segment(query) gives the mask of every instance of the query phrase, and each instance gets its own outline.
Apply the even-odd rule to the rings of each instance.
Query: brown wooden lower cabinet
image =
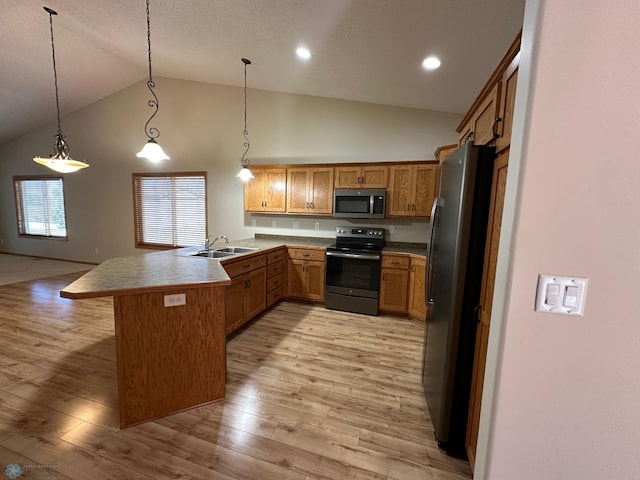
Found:
[[[408,312],[410,316],[424,321],[426,317],[425,276],[426,264],[426,258],[412,255],[411,258],[409,282],[409,293]]]
[[[285,249],[283,248],[274,252],[270,252],[267,256],[267,278],[266,293],[267,297],[266,302],[266,307],[268,308],[284,298],[286,277],[285,262]]]
[[[118,388],[118,403],[121,428],[174,413],[181,410],[224,398],[225,392],[225,338],[222,327],[222,314],[225,303],[225,287],[221,286],[190,288],[179,288],[162,292],[137,293],[113,296],[114,308]],[[184,304],[166,308],[165,295],[184,294]]]
[[[410,257],[405,254],[392,254],[383,252],[381,262],[381,272],[379,300],[379,309],[384,312],[403,314],[407,314],[407,306],[409,277]]]
[[[426,260],[424,256],[405,253],[382,253],[379,304],[379,309],[384,313],[407,314],[414,318],[425,321],[426,317],[425,290],[425,280]]]
[[[287,276],[287,298],[307,300],[318,302],[324,302],[325,296],[325,248],[288,248]]]
[[[234,331],[266,309],[266,264],[267,258],[265,254],[256,257],[242,258],[234,262],[223,264],[232,281],[231,285],[227,286],[225,329],[227,335]]]
[[[466,439],[466,449],[470,464],[473,470],[475,462],[479,423],[485,368],[495,278],[500,234],[507,175],[509,155],[509,148],[499,154],[494,163],[493,179],[484,262],[480,302],[481,300],[480,321],[477,327],[475,351]]]

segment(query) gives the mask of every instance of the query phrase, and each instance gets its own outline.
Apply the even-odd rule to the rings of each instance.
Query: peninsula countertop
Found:
[[[256,248],[255,252],[227,257],[221,262],[216,259],[209,259],[194,257],[189,254],[202,250],[202,246],[189,247],[114,258],[106,260],[60,291],[60,296],[64,298],[77,299],[143,293],[157,291],[165,291],[175,288],[209,286],[213,284],[226,285],[231,283],[230,278],[224,268],[224,262],[243,256],[261,253],[284,246],[300,246],[327,247],[333,239],[327,238],[297,237],[278,237],[274,236],[232,241],[228,245]],[[220,248],[225,246],[225,242],[219,242],[211,248]]]

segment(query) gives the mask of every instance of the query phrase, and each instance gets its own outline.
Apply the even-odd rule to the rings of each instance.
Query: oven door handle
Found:
[[[345,258],[354,258],[368,260],[380,260],[380,255],[371,254],[373,255],[361,254],[342,253],[334,252],[328,252],[327,250],[326,255],[331,256]]]

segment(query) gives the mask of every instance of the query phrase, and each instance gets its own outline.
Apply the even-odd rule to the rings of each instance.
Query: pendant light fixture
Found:
[[[42,7],[49,15],[51,39],[54,80],[57,115],[57,132],[55,136],[56,140],[54,144],[54,153],[47,158],[36,156],[32,160],[39,164],[61,173],[70,173],[89,166],[89,164],[84,162],[72,159],[69,155],[69,148],[61,129],[60,120],[60,114],[55,53],[52,16],[57,14],[57,12],[47,7]]]
[[[150,20],[149,7],[149,0],[146,0],[147,33],[148,53],[148,60],[149,78],[146,85],[154,98],[148,101],[148,105],[155,109],[145,124],[145,130],[148,140],[141,151],[137,153],[137,157],[142,158],[146,158],[155,163],[171,158],[163,151],[161,146],[157,143],[156,139],[159,135],[159,130],[154,127],[149,127],[149,124],[157,113],[159,108],[158,99],[154,91],[155,85],[152,75],[151,52]]]
[[[246,75],[247,65],[251,65],[251,61],[245,58],[241,58],[244,65],[244,126],[243,135],[245,139],[243,145],[245,148],[241,158],[241,163],[242,167],[240,171],[236,176],[244,182],[246,182],[254,178],[254,177],[249,168],[250,162],[245,157],[250,147],[250,143],[248,138],[247,123],[247,73]]]

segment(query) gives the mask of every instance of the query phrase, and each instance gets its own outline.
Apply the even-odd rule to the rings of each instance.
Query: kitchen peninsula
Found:
[[[77,299],[113,296],[120,424],[122,428],[198,405],[224,399],[225,389],[225,338],[224,325],[225,303],[225,287],[230,279],[219,262],[201,260],[177,255],[176,251],[165,251],[111,259],[99,265],[60,292],[63,298]]]
[[[59,296],[71,299],[80,299],[113,296],[120,426],[122,428],[207,403],[223,400],[225,395],[226,336],[225,332],[226,288],[232,281],[220,261],[190,256],[200,247],[185,248],[110,259],[102,263],[63,289]],[[255,253],[263,255],[271,249],[282,247],[286,242],[281,239],[252,239],[233,243],[257,249]],[[295,244],[326,244],[328,239],[302,239]]]

